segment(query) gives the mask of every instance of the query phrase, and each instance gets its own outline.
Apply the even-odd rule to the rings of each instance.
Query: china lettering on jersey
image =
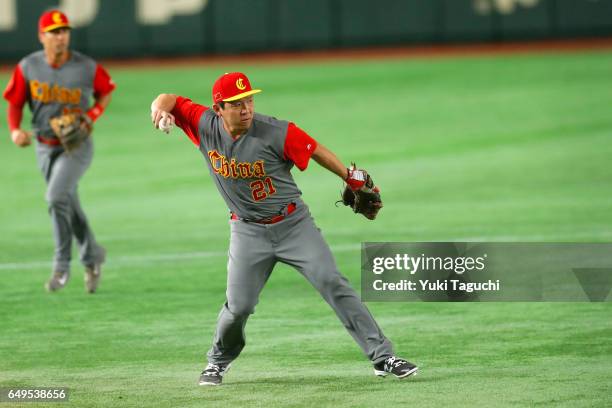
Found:
[[[216,150],[208,151],[209,159],[213,170],[215,173],[225,178],[231,177],[235,179],[240,178],[246,179],[253,178],[260,178],[266,175],[263,160],[258,160],[252,163],[250,162],[237,162],[235,158],[229,160],[223,155]]]
[[[265,115],[255,114],[251,127],[247,133],[235,140],[224,130],[222,121],[211,108],[202,113],[199,123],[200,148],[215,184],[230,210],[242,218],[251,219],[264,219],[278,214],[287,205],[300,199],[301,193],[294,181],[290,171],[294,164],[284,157],[284,146],[287,133],[288,123]]]
[[[27,56],[19,63],[27,84],[28,100],[32,113],[32,129],[35,134],[50,137],[55,137],[48,121],[53,117],[72,112],[78,113],[87,111],[89,103],[94,91],[94,78],[96,71],[96,61],[76,51],[72,51],[69,60],[59,68],[52,68],[47,62],[43,51],[37,51]]]
[[[81,88],[70,88],[62,87],[57,84],[51,84],[47,82],[41,82],[37,80],[30,80],[30,95],[34,101],[39,101],[44,104],[56,102],[63,104],[72,104],[76,105],[80,104],[82,91]]]

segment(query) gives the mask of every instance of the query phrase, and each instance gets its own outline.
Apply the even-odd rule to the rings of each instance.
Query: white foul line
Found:
[[[214,257],[227,257],[227,251],[204,251],[200,252],[156,254],[109,257],[105,265],[112,266],[142,264],[147,264],[168,261],[184,261],[198,259],[202,259]],[[49,261],[32,261],[30,262],[8,263],[0,263],[0,271],[24,270],[42,268],[50,268],[53,264]],[[361,248],[361,244],[344,244],[331,247],[332,251],[338,252],[357,251]]]

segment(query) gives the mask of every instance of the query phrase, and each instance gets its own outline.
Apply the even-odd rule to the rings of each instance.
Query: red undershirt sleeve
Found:
[[[9,103],[8,108],[8,125],[11,132],[16,129],[20,129],[23,113],[23,108],[19,106]]]
[[[27,87],[26,82],[21,69],[19,65],[17,65],[11,77],[3,94],[4,99],[5,99],[10,103],[19,107],[23,106],[26,100],[26,93]]]
[[[199,146],[200,142],[199,129],[199,122],[202,115],[209,108],[192,102],[190,99],[178,96],[174,108],[170,113],[174,116],[176,125],[181,128],[196,146]]]
[[[23,106],[25,103],[27,95],[27,85],[21,69],[19,65],[17,65],[2,96],[9,102],[7,113],[7,120],[10,131],[20,128],[21,124]]]
[[[303,172],[307,167],[310,159],[317,146],[317,142],[305,132],[290,121],[287,131],[284,148],[284,157],[286,160],[290,160]]]
[[[96,68],[93,87],[94,91],[94,96],[96,99],[109,93],[114,90],[116,86],[112,79],[106,70],[102,66],[98,64]]]

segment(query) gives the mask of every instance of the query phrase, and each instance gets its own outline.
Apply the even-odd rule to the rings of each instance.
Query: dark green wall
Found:
[[[612,0],[541,0],[531,7],[517,3],[511,13],[506,13],[494,6],[478,11],[475,5],[479,0],[211,0],[203,10],[193,15],[175,15],[168,24],[160,25],[137,24],[135,2],[128,0],[98,0],[100,5],[96,18],[90,25],[73,30],[73,47],[95,57],[132,57],[158,55],[228,54],[246,52],[334,48],[341,47],[477,41],[482,42],[598,36],[612,36]],[[12,61],[39,47],[36,34],[37,18],[44,9],[57,4],[58,0],[17,0],[18,27],[11,31],[0,31],[0,60]],[[485,4],[494,4],[495,0],[481,0]]]

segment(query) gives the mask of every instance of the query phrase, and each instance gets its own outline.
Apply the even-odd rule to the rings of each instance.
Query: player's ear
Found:
[[[44,45],[44,37],[45,33],[39,31],[38,34],[38,38],[40,43]]]
[[[221,116],[221,112],[222,108],[217,104],[216,103],[212,105],[213,110],[214,110],[217,115],[217,116]]]

